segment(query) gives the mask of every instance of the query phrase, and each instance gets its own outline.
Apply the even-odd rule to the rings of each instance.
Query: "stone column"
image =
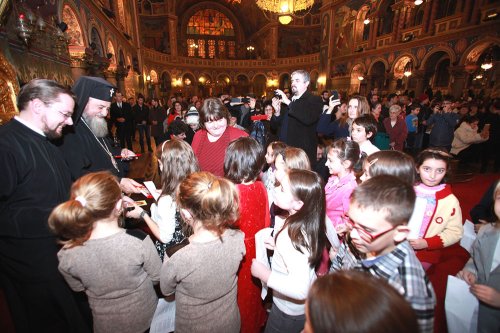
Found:
[[[483,2],[483,0],[476,0],[475,2],[474,0],[474,5],[472,11],[469,23],[473,25],[478,24],[480,19],[480,12],[481,14],[480,7],[482,6]]]
[[[393,9],[395,13],[394,18],[392,32],[392,40],[393,42],[397,42],[397,35],[399,28],[400,18],[401,12],[400,8],[394,8],[395,6],[393,5]]]
[[[321,74],[325,75],[326,79],[325,84],[325,88],[329,89],[333,87],[330,73],[332,72],[332,64],[331,59],[333,58],[335,50],[335,36],[336,32],[335,27],[335,14],[339,6],[339,5],[334,4],[334,1],[329,1],[331,2],[324,1],[323,13],[328,14],[329,18],[328,30],[328,37],[326,40],[322,39],[320,55],[323,54],[324,59],[320,60],[322,65]]]
[[[387,90],[388,88],[388,93],[392,93],[396,91],[397,81],[398,80],[394,75],[393,73],[387,73],[386,77],[388,81]]]
[[[461,25],[464,26],[468,25],[470,22],[470,20],[474,3],[474,0],[464,0],[464,7],[462,17]]]
[[[430,14],[432,6],[432,0],[429,0],[429,2],[426,2],[425,5],[423,18],[422,25],[422,34],[426,34],[428,31],[428,27],[430,19]]]
[[[169,35],[170,51],[172,56],[175,57],[178,55],[177,46],[177,16],[171,15],[169,13],[168,18],[168,29]]]
[[[376,48],[376,41],[377,33],[379,25],[380,20],[378,16],[373,19],[372,27],[371,25],[370,29],[369,38],[368,48],[371,49]]]
[[[451,83],[451,89],[452,95],[456,98],[461,97],[463,94],[464,90],[466,86],[467,79],[467,75],[468,75],[465,69],[465,66],[455,66],[451,67],[451,65],[448,69],[451,76],[450,85]]]
[[[421,70],[414,70],[412,73],[413,78],[416,80],[415,91],[415,96],[417,97],[421,95],[424,91],[424,81],[425,71],[420,69]]]
[[[437,0],[433,0],[430,16],[428,27],[427,31],[429,35],[433,35],[435,31],[435,21],[439,7],[439,1]]]
[[[115,86],[119,86],[117,84],[116,75],[115,77],[115,72],[111,70],[105,70],[103,73],[106,80]]]
[[[274,22],[270,28],[269,30],[270,38],[270,58],[274,60],[278,58],[278,44],[279,40],[278,27],[278,22]]]
[[[404,25],[407,18],[407,14],[409,7],[403,5],[403,6],[401,9],[400,15],[398,23],[397,30],[395,36],[395,41],[399,43],[401,39],[402,32],[400,31],[404,29]]]

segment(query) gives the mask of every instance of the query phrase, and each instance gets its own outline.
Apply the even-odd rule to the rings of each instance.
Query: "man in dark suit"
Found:
[[[144,146],[144,138],[145,136],[147,147],[149,152],[153,152],[151,145],[151,139],[149,119],[149,107],[144,104],[144,96],[140,95],[137,98],[137,104],[133,106],[132,110],[134,115],[135,125],[139,132],[139,142],[141,149],[141,153],[145,153]]]
[[[112,121],[115,125],[116,129],[116,135],[119,140],[121,148],[126,148],[133,151],[130,132],[131,128],[131,122],[133,122],[133,116],[132,112],[131,105],[125,101],[122,92],[116,92],[115,96],[116,102],[111,104],[110,111]]]
[[[271,122],[280,127],[280,140],[291,146],[297,147],[302,149],[307,153],[312,167],[316,164],[317,141],[316,126],[323,109],[323,104],[321,98],[310,93],[306,90],[310,82],[310,78],[309,73],[303,70],[296,70],[291,75],[291,87],[293,95],[291,101],[284,92],[278,89],[276,92],[281,98],[281,100],[276,97],[273,100],[273,105],[276,111],[272,117]]]

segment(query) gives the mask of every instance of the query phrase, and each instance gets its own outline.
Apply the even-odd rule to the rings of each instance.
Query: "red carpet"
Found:
[[[478,174],[473,176],[472,180],[466,182],[460,183],[456,183],[452,184],[453,193],[456,195],[460,203],[462,209],[463,219],[470,219],[470,215],[469,213],[472,207],[480,200],[484,193],[491,184],[492,183],[500,178],[500,173],[489,173],[487,174]]]

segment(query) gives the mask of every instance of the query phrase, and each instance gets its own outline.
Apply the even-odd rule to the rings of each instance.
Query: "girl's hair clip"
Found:
[[[86,199],[82,196],[77,196],[74,200],[78,201],[83,206],[81,207],[85,207],[87,203]]]

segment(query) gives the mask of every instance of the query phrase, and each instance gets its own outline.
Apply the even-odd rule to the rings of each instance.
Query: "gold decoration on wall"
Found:
[[[20,112],[17,110],[16,101],[16,97],[19,92],[19,86],[17,80],[16,73],[13,67],[0,51],[0,125],[2,125],[9,121],[9,120]]]

